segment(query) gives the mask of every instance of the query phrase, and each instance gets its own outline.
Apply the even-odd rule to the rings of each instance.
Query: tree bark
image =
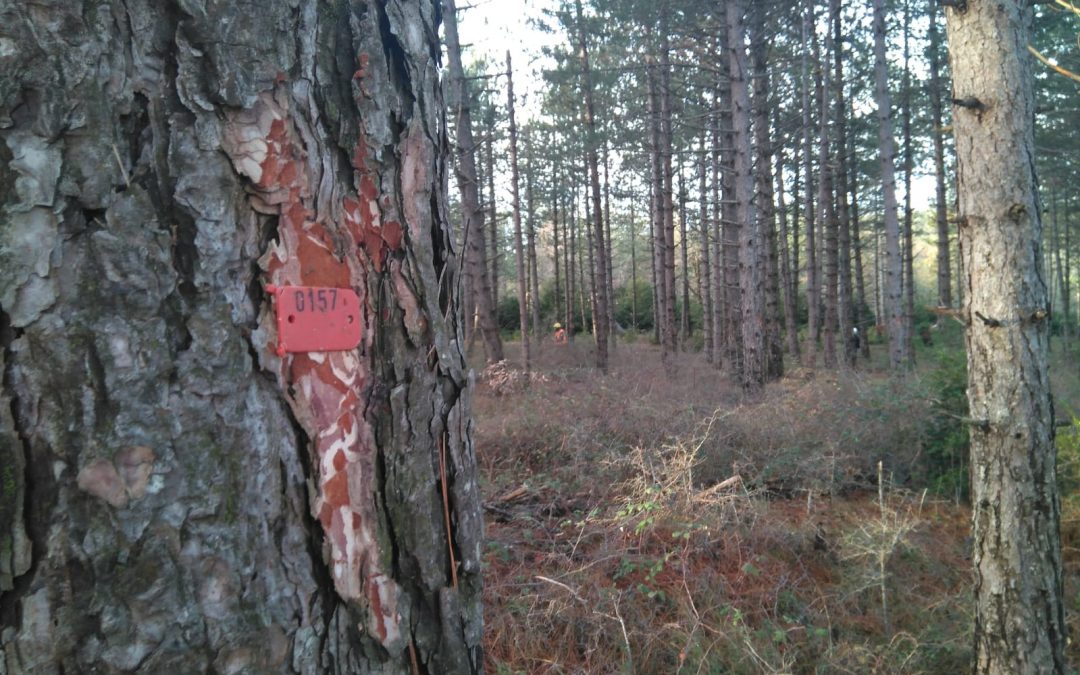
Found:
[[[801,59],[801,81],[803,148],[803,157],[805,184],[804,220],[806,231],[805,243],[806,249],[806,277],[807,281],[806,296],[808,325],[804,364],[812,368],[816,366],[820,328],[820,292],[816,246],[815,221],[814,183],[812,169],[811,137],[812,133],[810,83],[808,52],[812,49],[810,42],[816,43],[817,39],[814,27],[815,20],[813,0],[807,0],[801,25],[803,48]]]
[[[714,314],[715,308],[713,304],[711,243],[710,233],[708,192],[706,179],[708,162],[705,146],[707,130],[703,130],[700,140],[699,151],[699,183],[698,188],[701,259],[700,270],[702,305],[703,350],[708,364],[714,362]]]
[[[531,346],[529,333],[528,288],[520,202],[517,129],[516,123],[512,65],[510,53],[507,49],[506,59],[508,128],[510,151],[512,209],[515,260],[517,280],[517,295],[519,315],[519,329],[521,334],[523,367],[526,374],[531,373]]]
[[[764,299],[766,379],[772,381],[781,378],[784,372],[783,351],[779,314],[780,288],[772,168],[773,145],[770,132],[770,84],[767,67],[768,51],[765,32],[765,7],[756,2],[750,11],[750,44],[753,73],[753,120],[756,167],[754,171],[755,201],[760,231],[765,280]]]
[[[1064,617],[1060,539],[1060,507],[1055,474],[1054,417],[1047,366],[1049,319],[1046,284],[1042,276],[1042,224],[1035,179],[1032,76],[1027,53],[1029,10],[1014,0],[969,0],[964,11],[946,9],[949,57],[957,105],[952,114],[957,156],[961,248],[965,272],[964,313],[967,320],[968,396],[973,425],[971,435],[975,585],[975,673],[1065,673],[1069,670],[1063,655],[1067,639]]]
[[[457,260],[448,223],[446,134],[437,63],[439,13],[434,2],[269,2],[242,13],[229,4],[99,3],[8,4],[1,32],[7,49],[0,107],[5,225],[0,232],[3,434],[0,463],[25,495],[25,512],[12,511],[5,483],[0,550],[18,550],[0,591],[0,670],[7,673],[103,672],[462,673],[481,672],[480,548],[482,527],[457,299]],[[332,287],[357,293],[360,345],[340,352],[280,351],[274,305],[263,284]]]
[[[887,324],[890,360],[892,370],[905,370],[911,366],[911,357],[908,351],[907,324],[904,309],[902,287],[902,270],[903,264],[897,208],[895,169],[895,145],[892,127],[885,42],[885,13],[884,0],[873,0],[873,20],[875,67],[875,95],[876,99],[881,172],[884,198],[884,214],[886,249],[884,308],[888,319]]]
[[[608,333],[610,327],[608,313],[607,251],[602,204],[598,151],[596,145],[595,107],[588,49],[581,2],[577,0],[576,7],[578,26],[579,52],[582,69],[583,108],[582,115],[586,132],[586,160],[589,184],[591,188],[592,226],[592,239],[595,250],[595,261],[590,261],[595,278],[593,286],[594,303],[593,310],[594,335],[596,344],[596,368],[603,373],[607,373],[609,342]]]
[[[472,305],[476,311],[478,327],[483,337],[486,359],[489,364],[503,360],[503,350],[487,270],[484,218],[484,213],[478,191],[479,187],[475,157],[476,147],[472,127],[470,98],[463,71],[457,25],[455,0],[443,0],[443,11],[448,59],[450,100],[448,104],[455,121],[457,168],[456,172],[463,219],[465,268],[469,271],[466,279],[471,285]],[[466,326],[471,320],[471,314],[465,314]]]
[[[661,0],[660,19],[659,81],[660,113],[661,198],[663,222],[662,230],[663,244],[664,308],[663,326],[664,353],[671,354],[675,353],[677,338],[675,316],[676,295],[675,268],[673,161],[673,133],[670,50],[668,28],[669,0]]]
[[[830,10],[833,35],[834,75],[834,120],[837,143],[835,166],[836,170],[835,187],[837,218],[837,326],[845,365],[853,365],[856,357],[852,335],[854,326],[853,312],[851,268],[851,220],[847,193],[848,177],[847,108],[844,92],[844,69],[843,28],[841,0],[830,0]]]
[[[912,101],[910,63],[910,41],[911,23],[910,0],[904,0],[903,9],[903,73],[902,90],[903,94],[902,117],[904,189],[903,254],[904,268],[902,277],[903,281],[906,351],[911,362],[915,359],[914,339],[915,323],[914,296],[915,296],[913,211],[912,206],[912,177],[914,166],[912,139]]]
[[[734,145],[734,195],[737,220],[740,224],[739,251],[739,285],[741,293],[741,316],[742,366],[740,373],[740,381],[744,389],[751,392],[759,390],[765,382],[767,374],[767,361],[764,316],[765,285],[763,245],[764,241],[763,225],[753,202],[754,182],[751,159],[749,73],[747,61],[743,18],[744,6],[742,0],[731,0],[727,5],[727,22]]]
[[[929,28],[928,32],[929,46],[929,88],[931,115],[931,129],[935,175],[935,215],[937,239],[937,262],[938,306],[943,307],[951,307],[953,302],[952,293],[950,244],[949,239],[950,234],[947,216],[945,167],[943,96],[941,78],[940,47],[940,36],[938,24],[938,0],[929,0]]]

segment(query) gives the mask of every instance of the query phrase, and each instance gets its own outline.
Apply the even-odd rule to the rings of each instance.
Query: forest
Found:
[[[1072,673],[1080,654],[1080,440],[1080,201],[1077,192],[1080,8],[1071,0],[270,0],[257,3],[126,0],[0,0],[0,675],[83,673]]]
[[[471,362],[487,361],[477,392],[477,456],[485,492],[490,570],[484,592],[496,672],[959,672],[973,667],[970,510],[972,487],[963,310],[980,262],[963,233],[952,122],[970,106],[952,80],[943,4],[938,2],[654,2],[578,0],[533,5],[528,22],[546,37],[542,46],[514,45],[513,63],[536,78],[523,123],[510,51],[498,59],[490,10],[445,6],[475,43],[463,46],[453,29],[447,40],[459,210],[463,221],[465,337]],[[1074,176],[1078,16],[1068,3],[1044,3],[1033,12],[1028,48],[1034,100],[1034,161],[1043,226],[1036,275],[1045,285],[1055,415],[1066,589],[1076,584],[1071,541],[1077,378],[1073,276]],[[1066,600],[1066,624],[1074,626],[1076,607]]]

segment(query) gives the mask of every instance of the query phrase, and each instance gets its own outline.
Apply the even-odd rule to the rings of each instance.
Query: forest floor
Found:
[[[507,344],[508,361],[479,373],[475,402],[476,448],[486,514],[485,643],[490,673],[867,673],[956,673],[968,670],[971,653],[970,512],[963,500],[965,455],[957,438],[963,395],[963,348],[956,330],[920,352],[917,372],[900,383],[884,375],[884,346],[875,344],[873,359],[841,373],[795,369],[752,401],[697,353],[679,354],[665,364],[647,339],[618,345],[609,376],[595,374],[587,335],[566,346],[542,345],[530,381],[516,366],[520,345]],[[1069,624],[1076,630],[1080,609],[1080,487],[1066,480],[1063,502],[1063,539]],[[1080,381],[1075,364],[1059,353],[1053,370],[1059,419],[1080,411]],[[1064,436],[1071,440],[1062,461],[1080,457],[1080,436],[1073,427]],[[1080,664],[1075,642],[1069,659]]]

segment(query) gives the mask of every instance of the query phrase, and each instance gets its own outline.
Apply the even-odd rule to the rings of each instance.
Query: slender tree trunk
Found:
[[[583,22],[581,1],[577,0],[576,6],[579,34],[579,57],[581,61],[584,105],[583,115],[586,131],[586,156],[588,176],[591,185],[593,237],[596,255],[594,292],[595,300],[593,319],[596,345],[596,368],[602,372],[607,372],[609,346],[608,333],[610,325],[608,314],[608,276],[607,249],[603,215],[601,207],[601,190],[596,143],[595,109],[588,48]]]
[[[680,317],[680,339],[682,350],[686,351],[691,332],[690,317],[690,295],[687,214],[686,208],[687,200],[687,193],[684,183],[683,166],[680,160],[679,167],[679,202],[680,224],[680,244],[682,279],[682,297]]]
[[[815,21],[813,0],[807,0],[803,13],[802,27],[801,84],[803,140],[803,158],[805,183],[804,220],[806,235],[806,273],[807,285],[806,294],[808,327],[804,363],[812,369],[816,364],[820,329],[820,295],[816,249],[814,186],[812,167],[811,137],[812,133],[809,61],[809,53],[812,49],[811,40],[815,46],[817,40],[814,28]],[[824,172],[825,166],[819,169]]]
[[[903,234],[904,238],[903,249],[904,270],[903,279],[906,350],[910,360],[914,363],[915,355],[914,344],[915,324],[914,296],[915,292],[913,226],[913,212],[911,200],[913,164],[912,134],[911,130],[912,124],[910,70],[910,25],[911,19],[910,0],[904,0],[903,53],[903,76],[902,89],[904,98],[902,107],[904,184],[905,190]]]
[[[860,331],[860,346],[862,355],[865,360],[870,358],[869,329],[872,322],[869,317],[862,316],[864,310],[869,308],[866,292],[865,275],[858,194],[858,180],[855,170],[849,173],[850,222],[851,226],[851,243],[853,254],[855,289],[855,297],[853,313],[853,326]]]
[[[947,214],[944,136],[943,126],[944,121],[940,55],[940,35],[938,23],[939,0],[928,0],[929,32],[929,90],[931,114],[931,129],[935,174],[935,215],[937,235],[937,261],[938,305],[944,307],[952,307],[950,237]]]
[[[559,234],[560,230],[559,219],[559,206],[561,195],[561,179],[557,166],[553,172],[554,182],[552,200],[552,235],[554,279],[554,316],[557,322],[563,317],[562,306],[562,285],[560,275],[560,255]],[[542,335],[544,330],[541,325],[540,330]]]
[[[884,0],[873,0],[873,20],[875,67],[875,96],[876,100],[881,171],[884,196],[883,204],[886,246],[885,282],[884,304],[888,320],[887,325],[891,368],[896,371],[909,369],[912,357],[908,351],[907,324],[905,315],[901,282],[903,265],[897,208],[895,170],[894,160],[896,152],[892,128],[885,42],[885,13]]]
[[[837,209],[838,256],[837,301],[837,325],[845,364],[853,365],[856,356],[852,336],[854,326],[851,271],[851,222],[847,192],[848,180],[847,109],[844,92],[843,47],[844,43],[841,0],[830,0],[830,8],[833,36],[834,74],[834,108],[837,145],[835,156],[836,175],[835,190]]]
[[[724,241],[726,230],[722,222],[720,158],[721,137],[719,128],[720,84],[716,83],[713,88],[712,97],[712,111],[709,117],[709,133],[711,140],[711,149],[709,158],[711,177],[712,251],[711,256],[713,267],[711,274],[713,285],[713,363],[716,368],[721,368],[725,365],[726,351],[726,339],[725,332],[727,325],[726,315],[725,262],[725,253],[727,248]],[[717,52],[715,39],[712,44],[713,53]]]
[[[493,147],[496,133],[495,120],[495,108],[493,102],[486,110],[485,121],[487,125],[487,137],[485,145],[486,172],[489,218],[491,224],[490,231],[490,283],[493,311],[498,318],[499,290],[499,270],[501,259],[499,228],[496,197],[494,183],[495,164]]]
[[[0,175],[4,224],[0,231],[0,439],[0,671],[7,673],[411,672],[481,673],[481,524],[458,298],[459,282],[447,197],[447,142],[435,38],[440,14],[435,2],[268,2],[244,13],[226,2],[182,9],[168,3],[99,3],[85,15],[82,3],[7,3],[5,14],[4,170]],[[320,325],[328,312],[355,328],[321,352],[295,351],[287,319]]]
[[[801,357],[798,336],[797,313],[797,297],[796,276],[791,263],[791,250],[789,246],[788,220],[785,199],[784,176],[783,171],[784,163],[783,146],[778,144],[776,154],[776,185],[780,217],[779,222],[779,244],[781,284],[783,291],[783,306],[787,347],[789,353],[798,362]]]
[[[764,5],[756,2],[750,10],[751,55],[753,71],[753,111],[754,143],[756,155],[756,168],[754,172],[755,201],[762,240],[765,283],[764,302],[765,336],[765,371],[767,380],[778,380],[784,373],[782,340],[779,315],[780,289],[772,169],[773,144],[770,133],[770,108],[769,94],[770,88],[767,66],[767,48],[764,23]]]
[[[613,244],[611,226],[609,168],[608,169],[609,160],[607,146],[605,141],[603,165],[604,163],[603,199],[606,270],[606,290],[609,350],[614,350],[616,345],[616,327],[615,310],[616,306],[614,288]]]
[[[948,39],[955,98],[971,107],[956,106],[952,114],[957,156],[961,252],[964,259],[969,412],[975,422],[971,431],[975,585],[975,673],[1066,673],[1069,669],[1063,654],[1068,638],[1064,618],[1060,534],[1060,506],[1055,473],[1054,418],[1047,364],[1049,310],[1042,276],[1042,223],[1035,179],[1032,77],[1028,53],[1030,9],[1013,0],[969,0],[964,11],[946,9]]]
[[[636,196],[632,189],[629,205],[629,238],[631,258],[631,325],[635,335],[638,328],[638,289],[636,245],[637,233],[637,226],[635,218],[635,210]]]
[[[455,118],[457,165],[457,181],[461,199],[462,214],[464,218],[465,264],[469,272],[467,279],[472,284],[471,295],[477,316],[479,328],[484,340],[485,356],[488,364],[503,360],[503,351],[488,278],[485,241],[484,214],[478,192],[478,182],[475,159],[476,145],[472,131],[471,108],[462,65],[454,0],[444,0],[443,9],[450,76],[450,107]],[[471,314],[466,314],[466,325],[471,321]]]
[[[514,244],[517,279],[517,294],[519,314],[519,328],[521,333],[523,366],[526,374],[530,373],[532,356],[529,332],[528,291],[520,200],[518,157],[517,128],[515,118],[515,106],[513,86],[513,73],[510,53],[507,49],[506,58],[508,127],[509,132],[511,177],[512,213],[514,232]]]
[[[566,213],[567,217],[564,230],[569,231],[569,239],[566,248],[565,268],[566,272],[566,316],[565,321],[568,340],[572,342],[575,338],[574,326],[575,316],[575,298],[578,282],[575,261],[577,243],[576,239],[578,214],[577,209],[577,186],[573,184],[571,190],[570,207]]]
[[[722,190],[721,203],[723,243],[724,329],[724,353],[723,366],[734,376],[738,378],[742,372],[742,298],[740,280],[740,247],[743,223],[737,208],[738,200],[735,190],[735,179],[736,145],[734,133],[730,34],[726,29],[721,31],[720,79],[722,90],[719,124],[721,131],[721,157],[720,174]]]
[[[767,361],[764,314],[765,310],[764,237],[763,226],[753,202],[754,184],[751,156],[749,74],[745,47],[744,8],[743,0],[732,0],[727,5],[727,22],[734,145],[734,195],[736,206],[736,218],[740,224],[739,253],[739,283],[741,294],[741,333],[743,358],[740,380],[745,391],[756,391],[764,384],[767,374]]]
[[[534,208],[534,193],[533,189],[534,177],[533,142],[531,133],[525,135],[527,157],[526,170],[527,255],[530,291],[531,331],[536,340],[535,345],[538,347],[543,344],[542,335],[540,298],[538,272],[538,262],[536,248],[537,232]]]
[[[663,221],[661,232],[663,239],[662,255],[663,253],[664,299],[663,336],[665,353],[675,353],[677,338],[675,316],[676,301],[674,219],[672,104],[670,50],[668,28],[669,5],[667,0],[661,0],[659,69],[660,83],[660,110],[661,198]]]
[[[710,225],[708,214],[709,205],[706,176],[708,169],[708,159],[705,147],[707,132],[703,130],[699,146],[699,184],[698,188],[701,259],[700,271],[702,304],[703,350],[708,363],[714,363],[714,317],[712,269]]]
[[[834,367],[838,364],[836,337],[838,322],[838,225],[834,199],[834,170],[837,164],[834,159],[830,136],[830,92],[829,58],[835,50],[830,16],[826,25],[824,55],[818,50],[818,41],[814,41],[814,54],[819,122],[819,181],[818,198],[819,210],[824,237],[824,296],[823,355],[824,364],[828,367]]]

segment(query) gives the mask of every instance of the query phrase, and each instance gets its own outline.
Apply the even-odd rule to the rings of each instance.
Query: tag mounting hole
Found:
[[[289,315],[287,319],[289,323],[295,323],[295,315]]]

